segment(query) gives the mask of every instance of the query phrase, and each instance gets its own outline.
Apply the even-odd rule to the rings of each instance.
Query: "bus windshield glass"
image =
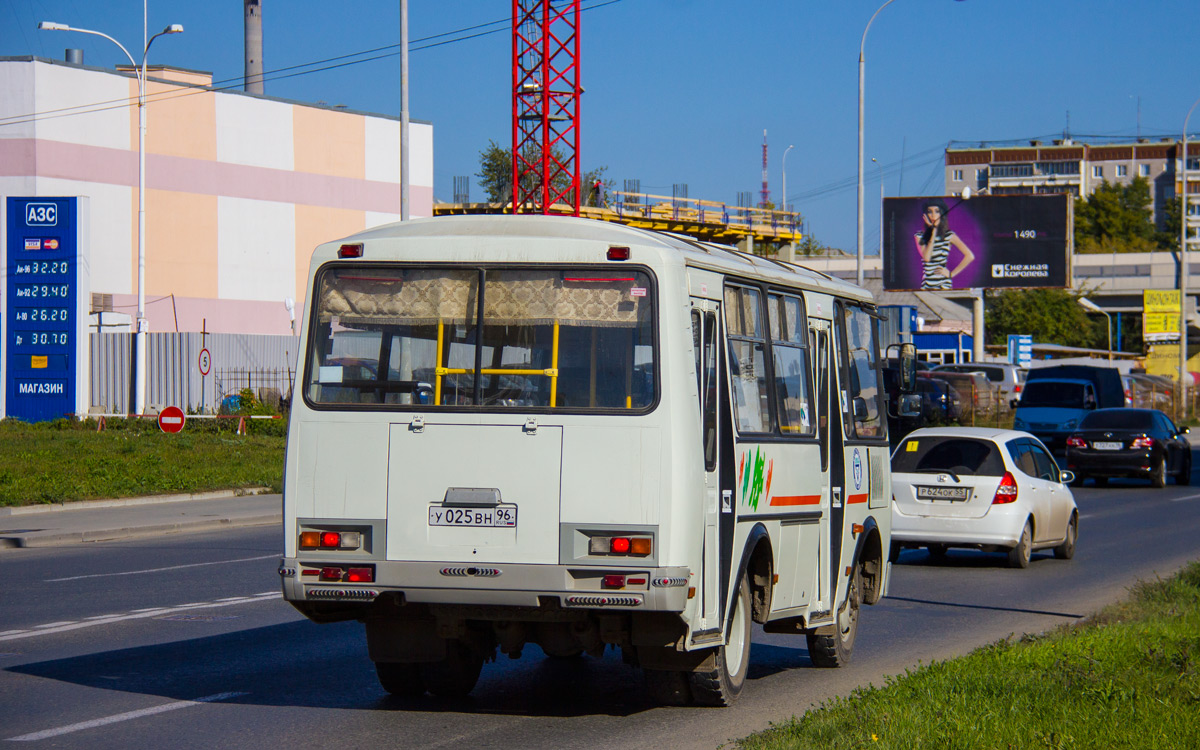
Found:
[[[441,268],[338,264],[321,272],[315,283],[315,304],[304,393],[312,405],[442,406],[584,410],[648,409],[655,400],[654,292],[649,274],[638,269],[554,268]]]

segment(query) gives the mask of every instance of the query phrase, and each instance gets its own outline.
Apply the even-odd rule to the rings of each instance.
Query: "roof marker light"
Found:
[[[631,255],[631,251],[629,247],[619,246],[609,246],[606,256],[608,261],[625,261],[630,259]]]
[[[341,245],[338,252],[338,257],[343,259],[348,258],[360,258],[363,254],[363,245],[359,243],[348,244],[350,243]]]

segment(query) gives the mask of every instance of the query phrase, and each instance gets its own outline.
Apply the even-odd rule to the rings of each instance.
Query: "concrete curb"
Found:
[[[230,498],[266,494],[272,494],[270,488],[260,487],[236,489],[184,494],[145,496],[113,499],[87,500],[58,503],[0,507],[0,517],[26,515],[43,513],[115,507],[127,507],[132,506]]]
[[[208,518],[162,524],[68,531],[37,531],[0,533],[0,548],[20,548],[51,547],[82,543],[110,541],[147,536],[214,530],[224,528],[280,524],[282,520],[281,512],[248,516],[236,517]]]

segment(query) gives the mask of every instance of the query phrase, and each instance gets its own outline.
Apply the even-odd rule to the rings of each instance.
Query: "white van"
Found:
[[[846,664],[854,647],[860,603],[875,604],[887,591],[891,488],[875,307],[868,292],[823,274],[671,235],[569,217],[479,216],[419,220],[382,227],[318,247],[313,255],[285,467],[283,589],[286,600],[314,621],[361,620],[382,687],[396,694],[466,695],[497,650],[515,658],[530,641],[550,655],[600,654],[611,645],[644,669],[652,692],[663,702],[729,705],[746,681],[752,621],[771,631],[805,636],[815,664]],[[905,350],[910,382],[914,352]]]

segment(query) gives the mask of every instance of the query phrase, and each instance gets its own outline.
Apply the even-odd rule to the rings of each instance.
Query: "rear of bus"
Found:
[[[323,246],[314,255],[285,470],[285,558],[281,566],[286,599],[315,621],[365,620],[370,653],[388,690],[416,681],[446,694],[461,694],[478,662],[499,650],[517,656],[525,642],[536,642],[549,654],[572,655],[630,641],[629,620],[600,616],[663,611],[676,624],[687,602],[687,567],[666,565],[661,528],[671,482],[663,467],[669,444],[663,421],[671,410],[661,394],[660,283],[649,262],[660,258],[654,249],[629,245],[631,230],[543,220],[479,218],[410,222]]]

